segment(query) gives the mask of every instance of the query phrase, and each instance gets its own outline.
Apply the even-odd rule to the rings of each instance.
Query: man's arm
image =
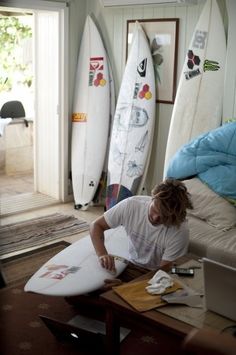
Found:
[[[115,264],[113,256],[109,255],[105,246],[104,239],[104,231],[110,229],[110,227],[107,223],[104,216],[98,217],[95,221],[91,223],[90,228],[90,236],[97,255],[100,261],[102,267],[115,272]]]
[[[96,253],[98,256],[99,257],[105,254],[107,254],[107,250],[106,250],[104,242],[104,231],[110,229],[109,225],[106,222],[104,216],[101,216],[91,223],[90,228],[90,233],[91,239],[95,249]]]

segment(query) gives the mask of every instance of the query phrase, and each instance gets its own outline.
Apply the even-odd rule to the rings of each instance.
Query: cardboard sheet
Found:
[[[179,283],[175,281],[173,286],[169,288],[163,293],[160,295],[152,295],[147,292],[145,288],[148,284],[148,280],[141,280],[143,281],[138,281],[115,287],[113,289],[120,297],[139,312],[143,312],[149,310],[162,306],[167,303],[161,299],[162,295],[173,292],[183,287]]]

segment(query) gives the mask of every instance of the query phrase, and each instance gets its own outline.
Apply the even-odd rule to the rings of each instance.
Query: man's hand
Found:
[[[99,260],[102,267],[113,273],[116,273],[116,271],[114,257],[112,255],[108,254],[103,254],[105,255],[99,256]]]

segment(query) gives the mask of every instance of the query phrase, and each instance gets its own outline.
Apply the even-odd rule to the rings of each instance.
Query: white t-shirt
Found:
[[[133,196],[122,201],[104,213],[104,217],[109,227],[114,228],[123,225],[129,237],[129,247],[130,261],[135,264],[151,270],[155,270],[160,266],[161,260],[173,261],[187,252],[189,240],[189,231],[187,221],[183,222],[180,227],[172,226],[168,227],[162,224],[153,226],[149,220],[148,215],[149,204],[151,203],[151,197],[147,196]]]

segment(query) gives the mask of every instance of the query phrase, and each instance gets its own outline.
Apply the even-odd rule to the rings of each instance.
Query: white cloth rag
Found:
[[[149,286],[146,287],[147,292],[151,294],[161,294],[168,288],[172,286],[173,286],[173,280],[170,276],[170,275],[165,272],[161,270],[158,270],[155,274],[148,282]]]
[[[12,120],[12,118],[4,118],[6,119],[0,118],[0,136],[3,136],[4,134],[6,124],[7,126]]]

